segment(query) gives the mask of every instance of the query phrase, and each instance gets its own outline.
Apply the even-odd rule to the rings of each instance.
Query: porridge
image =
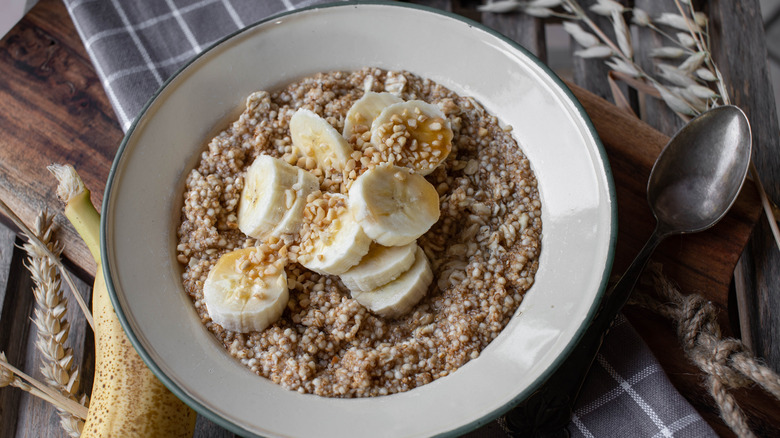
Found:
[[[177,250],[184,286],[204,324],[234,357],[257,374],[294,391],[334,397],[366,397],[406,391],[452,373],[481,352],[507,324],[535,279],[541,240],[541,205],[532,168],[506,127],[471,98],[460,96],[429,80],[407,73],[368,68],[353,72],[321,73],[271,93],[260,91],[248,96],[243,114],[210,142],[186,181]],[[309,149],[300,146],[307,136],[316,138]],[[323,151],[314,146],[330,143],[337,145]]]

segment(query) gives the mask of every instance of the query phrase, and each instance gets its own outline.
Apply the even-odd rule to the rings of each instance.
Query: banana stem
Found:
[[[72,415],[81,419],[86,419],[88,411],[86,407],[73,400],[69,399],[65,397],[55,390],[27,375],[0,357],[0,366],[6,368],[32,386],[30,393],[38,397],[51,403],[57,407],[66,411]]]
[[[66,204],[64,213],[84,241],[98,265],[101,261],[99,232],[100,228],[100,216],[91,201],[90,192],[72,165],[51,164],[47,169],[58,179],[57,195]]]
[[[67,203],[64,210],[65,215],[82,238],[90,251],[97,264],[101,265],[100,242],[100,238],[99,234],[100,226],[100,216],[90,199],[90,194],[89,190],[85,190],[70,199]],[[96,275],[102,275],[99,271]]]
[[[63,278],[70,288],[76,300],[92,330],[94,331],[95,327],[92,315],[87,304],[76,287],[70,274],[66,269],[60,258],[51,252],[50,250],[20,218],[0,199],[0,211],[10,218],[15,225],[25,234],[29,241],[33,243],[43,251],[58,268]]]

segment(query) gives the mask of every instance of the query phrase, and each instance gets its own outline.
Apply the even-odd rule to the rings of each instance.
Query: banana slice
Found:
[[[370,169],[358,177],[349,189],[349,204],[355,218],[369,237],[383,246],[402,246],[413,242],[430,228],[440,218],[439,197],[436,189],[423,176],[413,173],[407,168],[384,164]]]
[[[311,173],[301,168],[297,168],[298,174],[298,181],[291,188],[285,191],[285,206],[287,210],[282,219],[274,228],[270,234],[277,236],[288,233],[296,233],[300,227],[303,217],[303,212],[309,195],[319,189],[319,180]]]
[[[343,136],[346,140],[356,142],[360,147],[363,140],[363,134],[369,132],[368,138],[364,138],[366,142],[370,139],[370,132],[371,126],[374,120],[382,111],[386,107],[393,104],[403,102],[401,98],[393,94],[387,92],[379,93],[368,91],[354,103],[347,113],[344,121]]]
[[[377,288],[392,281],[409,269],[414,262],[417,244],[415,242],[402,246],[387,247],[375,243],[371,245],[368,253],[361,259],[359,263],[340,276],[343,283],[352,291],[369,291]]]
[[[301,232],[300,254],[297,261],[307,268],[321,274],[336,275],[342,274],[358,263],[368,253],[371,241],[353,216],[348,207],[346,195],[333,193],[324,193],[323,197],[310,203],[307,207],[304,215],[310,222],[308,232]]]
[[[295,232],[301,223],[303,210],[307,196],[319,188],[319,181],[313,174],[276,158],[265,155],[259,155],[247,170],[244,179],[244,185],[239,204],[237,219],[239,229],[247,235],[260,240],[272,235]]]
[[[372,312],[384,317],[391,318],[399,316],[407,312],[424,297],[433,278],[433,274],[428,260],[423,250],[417,246],[415,254],[414,264],[409,269],[396,279],[373,290],[364,292],[356,291],[351,292],[352,297]]]
[[[328,169],[335,169],[339,172],[343,170],[353,151],[351,147],[337,130],[321,117],[312,111],[305,109],[298,109],[291,119],[289,127],[292,143],[303,155],[313,158],[323,170]]]
[[[210,272],[204,284],[204,300],[211,319],[227,330],[240,332],[261,331],[274,322],[281,316],[288,300],[287,276],[281,260],[272,264],[260,263],[256,261],[257,248],[246,248],[232,251],[222,255]]]
[[[425,175],[430,173],[441,163],[445,160],[451,151],[453,134],[449,121],[441,110],[435,105],[419,100],[412,100],[387,106],[374,120],[371,127],[371,142],[378,150],[383,162],[389,162],[414,169],[418,174]]]

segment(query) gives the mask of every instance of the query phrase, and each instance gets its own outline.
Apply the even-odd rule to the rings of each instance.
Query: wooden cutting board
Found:
[[[89,59],[70,22],[63,20],[65,6],[53,1],[44,1],[46,5],[4,37],[0,48],[0,198],[30,225],[41,210],[62,211],[55,193],[56,182],[45,167],[53,162],[73,164],[92,191],[93,203],[100,205],[111,164],[122,137],[122,133]],[[668,138],[604,100],[574,85],[570,86],[592,120],[607,152],[616,187],[619,221],[619,228],[614,273],[622,273],[652,232],[654,221],[646,201],[645,188],[652,164]],[[701,293],[721,310],[719,320],[726,334],[731,333],[728,315],[736,310],[729,300],[729,286],[735,265],[760,215],[760,207],[754,186],[748,182],[733,209],[720,224],[701,234],[671,238],[662,244],[654,259],[663,264],[663,270],[687,292]],[[713,404],[700,385],[701,375],[685,358],[678,346],[674,329],[667,321],[644,309],[627,309],[629,318],[657,356],[672,381],[711,424],[719,424]],[[80,276],[88,281],[96,270],[88,251],[69,224],[60,216],[62,231],[59,236],[65,247],[64,254]],[[777,405],[772,403],[758,390],[738,394],[744,409],[766,423],[771,430],[780,430]],[[721,434],[729,429],[715,427]]]

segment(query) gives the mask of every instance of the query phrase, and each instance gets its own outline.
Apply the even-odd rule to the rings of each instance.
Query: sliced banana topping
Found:
[[[369,142],[371,138],[371,127],[374,120],[382,111],[386,107],[393,104],[403,102],[401,98],[393,94],[387,92],[379,93],[368,91],[354,103],[347,113],[344,121],[343,136],[346,139],[354,143],[360,148],[365,143]]]
[[[301,223],[303,209],[307,196],[319,187],[318,179],[307,171],[288,164],[282,160],[265,155],[259,155],[246,171],[238,209],[237,221],[239,229],[247,235],[261,240],[273,235],[295,232]]]
[[[344,284],[352,291],[370,291],[392,281],[409,269],[414,262],[417,246],[416,241],[406,245],[389,247],[373,243],[370,248],[368,253],[361,259],[359,263],[339,276]]]
[[[428,260],[422,249],[417,246],[413,265],[409,269],[394,280],[373,290],[364,292],[352,291],[352,297],[369,310],[381,316],[391,318],[399,316],[407,312],[424,297],[433,278],[433,274]]]
[[[423,176],[413,173],[407,168],[385,164],[370,169],[357,178],[349,189],[349,206],[355,218],[368,236],[379,244],[387,246],[399,246],[409,244],[425,233],[440,218],[439,197],[435,188]]]
[[[262,331],[280,317],[288,301],[288,292],[287,279],[283,260],[272,262],[258,259],[262,256],[257,248],[246,248],[232,251],[222,255],[210,272],[204,284],[204,300],[208,311],[213,321],[228,330],[240,332]]]
[[[333,169],[342,172],[353,151],[351,147],[340,133],[324,119],[312,111],[305,109],[298,109],[291,118],[289,127],[293,146],[305,156],[313,158],[323,170]]]
[[[382,162],[387,162],[410,168],[422,175],[426,175],[430,173],[441,163],[445,160],[451,151],[453,134],[449,121],[441,110],[435,105],[419,100],[407,101],[386,106],[374,120],[371,127],[371,142],[376,148]]]
[[[284,200],[287,211],[282,219],[276,226],[271,233],[272,236],[279,236],[282,234],[295,233],[299,230],[303,217],[303,211],[307,201],[307,197],[312,193],[319,190],[319,181],[313,174],[303,169],[298,168],[298,182],[292,186],[291,190],[286,190]]]
[[[405,102],[395,94],[367,91],[346,113],[343,135],[317,114],[302,108],[291,117],[289,128],[294,149],[284,160],[261,155],[247,169],[238,209],[238,226],[242,232],[260,241],[291,233],[298,249],[276,261],[254,248],[233,251],[220,258],[204,284],[204,298],[211,318],[226,329],[243,332],[262,330],[282,314],[288,298],[285,264],[288,258],[315,272],[326,275],[339,275],[356,300],[378,315],[394,318],[408,311],[425,295],[433,275],[427,258],[415,241],[434,225],[440,216],[438,192],[424,177],[446,159],[451,150],[453,134],[449,121],[437,106],[416,100]],[[319,191],[322,172],[352,172],[336,191],[326,187]],[[356,172],[354,151],[348,140],[360,149],[360,173]],[[315,169],[313,174],[301,167]]]
[[[354,217],[348,206],[346,195],[334,193],[324,193],[322,197],[307,204],[304,214],[306,220],[301,235],[300,254],[297,261],[307,268],[322,274],[337,275],[342,274],[358,263],[368,253],[371,241]]]

